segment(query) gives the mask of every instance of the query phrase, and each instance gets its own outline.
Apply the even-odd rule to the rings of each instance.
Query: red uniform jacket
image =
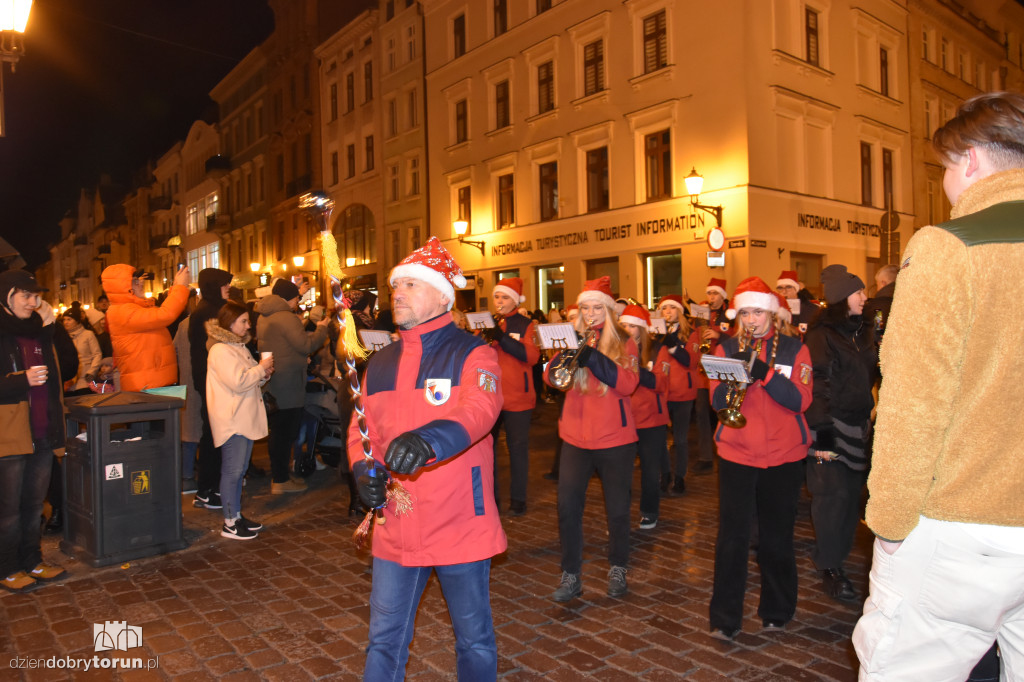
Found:
[[[632,408],[636,427],[640,429],[666,425],[669,420],[667,403],[670,392],[670,380],[673,361],[666,347],[660,347],[651,370],[639,368],[639,384],[631,399]]]
[[[775,357],[774,367],[770,367],[766,378],[750,385],[740,410],[747,420],[746,426],[738,429],[719,424],[715,434],[719,455],[726,460],[753,467],[764,468],[801,460],[805,457],[811,441],[804,413],[812,401],[812,371],[809,351],[797,338],[786,336],[776,336],[773,331],[764,341],[759,357],[767,363],[773,343],[778,339],[779,347]],[[726,406],[727,383],[711,380],[712,407],[717,410]],[[724,336],[715,351],[716,356],[728,357],[738,351],[739,339]]]
[[[504,551],[507,544],[494,499],[493,450],[490,433],[503,405],[496,352],[474,336],[456,328],[447,312],[412,329],[400,331],[401,339],[377,352],[368,363],[363,385],[366,420],[374,458],[382,468],[388,445],[400,434],[413,430],[430,444],[437,458],[411,476],[395,475],[412,497],[412,512],[396,517],[392,503],[383,510],[386,522],[373,528],[372,555],[407,566],[453,565],[486,559]],[[351,465],[363,457],[355,414],[349,427],[348,450]]]
[[[531,319],[515,311],[503,319],[500,326],[506,333],[501,339],[492,344],[498,352],[498,360],[502,379],[501,384],[504,400],[503,410],[512,412],[530,410],[534,408],[536,403],[536,393],[533,383],[533,368],[539,357],[539,350],[535,342],[535,324]]]
[[[696,338],[694,331],[685,344],[678,344],[671,353],[666,347],[662,346],[671,360],[669,367],[669,380],[667,392],[667,400],[674,402],[682,402],[695,400],[698,387],[705,387],[706,378],[699,372],[700,362],[700,354],[697,349],[699,345],[699,334]]]
[[[583,449],[605,449],[638,441],[630,397],[636,390],[638,383],[638,354],[635,342],[630,338],[626,344],[626,353],[631,359],[631,367],[624,368],[595,350],[591,356],[586,369],[590,374],[587,393],[583,394],[575,384],[567,393],[559,423],[559,435],[566,442]],[[545,373],[545,382],[550,384],[550,371],[558,362],[560,353],[551,360]],[[607,385],[607,391],[601,391],[597,381]]]

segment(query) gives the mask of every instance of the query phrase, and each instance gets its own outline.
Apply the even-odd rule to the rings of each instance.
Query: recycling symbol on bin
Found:
[[[132,472],[131,487],[131,491],[133,495],[150,494],[150,470],[142,470],[144,471]]]

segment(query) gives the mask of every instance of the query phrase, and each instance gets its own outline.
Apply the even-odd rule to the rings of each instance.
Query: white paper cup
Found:
[[[261,357],[261,361],[268,358],[272,359],[273,358],[273,354],[274,353],[265,351],[260,353]]]

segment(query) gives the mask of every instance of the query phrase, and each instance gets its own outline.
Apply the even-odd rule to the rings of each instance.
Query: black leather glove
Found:
[[[769,368],[768,364],[759,358],[756,358],[750,372],[751,378],[755,381],[760,381],[766,378]]]
[[[835,439],[834,428],[827,426],[819,429],[815,429],[815,440],[811,447],[815,450],[820,451],[827,451],[831,452],[835,450]]]
[[[668,349],[674,348],[682,343],[677,333],[673,332],[668,332],[665,336],[662,342],[664,346]]]
[[[411,474],[423,466],[430,459],[435,455],[430,445],[418,434],[414,432],[406,432],[395,438],[388,447],[385,457],[385,464],[391,472],[399,474]]]
[[[388,481],[388,473],[382,467],[376,466],[371,469],[365,461],[360,461],[352,466],[352,472],[356,479],[357,491],[361,501],[368,509],[375,509],[383,505],[386,499],[386,488]]]
[[[589,360],[594,350],[590,345],[584,345],[579,349],[578,354],[578,365],[581,367],[586,367]]]

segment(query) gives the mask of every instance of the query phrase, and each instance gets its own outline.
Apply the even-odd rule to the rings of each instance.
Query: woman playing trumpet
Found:
[[[591,330],[590,343],[575,352],[575,373],[567,391],[559,426],[559,434],[563,441],[558,482],[558,511],[562,575],[560,585],[551,598],[562,603],[579,596],[582,592],[581,575],[583,540],[583,509],[588,482],[596,470],[600,475],[604,494],[609,536],[609,596],[618,597],[627,593],[626,571],[629,555],[630,489],[638,439],[630,399],[638,384],[638,356],[636,344],[616,321],[609,277],[587,281],[577,300],[580,312],[575,328],[580,332]],[[545,374],[545,382],[553,386],[552,375],[562,363],[566,352],[553,357]]]
[[[756,514],[759,531],[758,563],[761,571],[761,596],[758,611],[764,630],[782,630],[795,613],[797,593],[797,574],[792,535],[802,478],[802,462],[809,446],[808,429],[803,415],[812,398],[812,372],[809,352],[797,338],[779,334],[778,299],[761,279],[752,277],[741,282],[734,295],[729,317],[738,317],[739,333],[734,337],[723,336],[714,355],[741,359],[749,364],[752,383],[748,383],[740,409],[747,425],[732,429],[721,423],[715,433],[719,455],[719,526],[716,543],[714,584],[710,608],[711,636],[731,641],[741,628],[747,571],[751,517]],[[713,408],[725,408],[730,388],[726,382],[710,381]]]

